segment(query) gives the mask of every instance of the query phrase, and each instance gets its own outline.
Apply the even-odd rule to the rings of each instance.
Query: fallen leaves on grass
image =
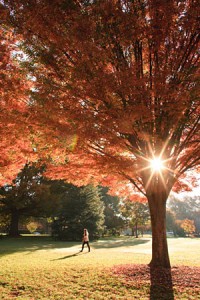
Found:
[[[179,295],[189,291],[191,291],[191,299],[200,299],[200,298],[192,298],[200,296],[200,267],[179,266],[175,266],[170,269],[166,269],[162,268],[151,269],[149,266],[140,264],[141,265],[133,264],[135,265],[130,265],[121,265],[113,267],[112,270],[113,274],[123,281],[123,284],[129,287],[134,286],[139,288],[145,285],[150,285],[153,292],[151,293],[158,293],[161,289],[170,292],[171,298],[167,299],[173,299],[173,293]],[[156,287],[157,291],[155,292]]]

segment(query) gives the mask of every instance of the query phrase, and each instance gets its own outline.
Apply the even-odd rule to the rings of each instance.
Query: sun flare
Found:
[[[163,162],[160,158],[156,158],[156,157],[150,161],[151,169],[156,172],[162,171],[161,170],[164,166],[163,167]]]

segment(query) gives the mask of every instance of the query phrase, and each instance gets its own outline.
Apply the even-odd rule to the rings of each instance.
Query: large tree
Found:
[[[73,0],[67,1],[29,0],[3,1],[10,13],[10,21],[18,34],[23,34],[24,50],[29,57],[29,73],[34,72],[35,86],[32,95],[32,112],[34,109],[34,123],[43,123],[34,137],[38,142],[37,151],[45,149],[46,156],[53,156],[54,164],[48,175],[67,178],[80,184],[96,178],[103,184],[115,185],[124,193],[133,193],[134,189],[147,198],[150,210],[152,227],[152,255],[151,266],[170,267],[166,235],[166,202],[171,189],[181,189],[187,171],[199,168],[200,157],[199,138],[200,129],[199,82],[199,55],[198,51],[199,35],[199,6],[197,0],[190,1],[184,0],[144,0],[140,1],[118,0],[99,1]],[[46,135],[49,145],[48,151],[44,146],[42,137]],[[156,158],[155,169],[151,169],[150,162]],[[163,162],[162,169],[158,171],[157,164],[159,160]],[[58,161],[63,164],[58,166]],[[53,134],[49,134],[53,128]]]

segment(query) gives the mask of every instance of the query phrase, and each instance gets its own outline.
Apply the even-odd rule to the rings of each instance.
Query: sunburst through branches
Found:
[[[150,165],[153,172],[161,172],[161,171],[164,167],[163,161],[158,157],[158,158],[156,157],[151,160],[150,161]]]
[[[162,173],[165,168],[166,170],[165,161],[160,157],[154,157],[153,155],[153,158],[147,160],[148,162],[148,167],[146,168],[151,169],[151,175],[147,183],[146,187],[147,189],[149,185],[153,178],[155,174],[159,175],[163,183],[164,186],[165,184]]]
[[[147,189],[154,177],[156,176],[157,179],[159,175],[159,177],[163,183],[164,187],[165,185],[164,175],[163,173],[168,170],[168,171],[173,172],[167,167],[167,163],[168,163],[170,159],[163,160],[162,156],[163,150],[161,154],[158,156],[154,156],[153,152],[151,158],[143,158],[146,162],[147,163],[146,167],[141,170],[145,170],[148,169],[152,172],[150,172],[150,176],[147,183],[146,182],[146,187]]]

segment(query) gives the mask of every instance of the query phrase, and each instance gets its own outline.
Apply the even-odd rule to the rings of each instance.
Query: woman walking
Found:
[[[89,253],[90,251],[89,238],[89,234],[87,230],[88,229],[84,229],[83,237],[82,242],[82,250],[79,252],[82,252],[84,248],[84,245],[87,244],[88,250]]]

